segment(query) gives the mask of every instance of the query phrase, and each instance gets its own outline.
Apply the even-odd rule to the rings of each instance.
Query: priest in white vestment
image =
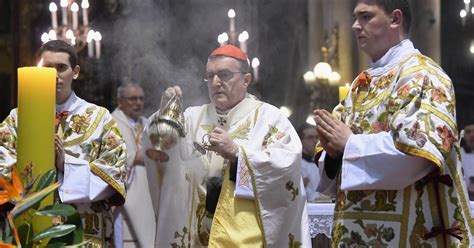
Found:
[[[116,215],[118,215],[115,225],[116,229],[116,248],[143,247],[153,247],[154,243],[156,222],[154,216],[146,171],[144,164],[144,152],[142,146],[142,135],[146,122],[146,118],[142,116],[144,105],[144,91],[140,85],[126,82],[120,85],[117,90],[117,99],[118,105],[112,114],[125,141],[127,149],[127,194],[124,206],[117,208]]]
[[[169,162],[146,160],[146,166],[149,171],[150,183],[155,212],[158,220],[157,228],[156,247],[263,247],[311,247],[306,209],[306,197],[301,175],[301,143],[296,132],[289,121],[275,106],[257,100],[246,92],[251,80],[247,56],[238,48],[232,45],[227,45],[213,51],[207,62],[205,79],[207,83],[211,104],[187,108],[184,114],[186,135],[175,148],[165,151],[169,156]],[[184,97],[192,92],[181,92],[180,87],[176,86],[167,89],[164,93],[164,103],[173,96]],[[201,155],[193,146],[195,141],[208,149],[205,155]],[[147,130],[144,136],[144,146],[151,148],[150,140],[146,138],[150,135]]]

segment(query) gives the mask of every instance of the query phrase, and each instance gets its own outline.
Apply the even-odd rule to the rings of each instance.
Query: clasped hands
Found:
[[[313,111],[314,116],[315,114],[314,120],[316,124],[316,128],[320,141],[321,145],[330,157],[335,158],[342,156],[347,142],[350,136],[353,134],[349,126],[338,120],[330,113],[323,109],[317,109]]]

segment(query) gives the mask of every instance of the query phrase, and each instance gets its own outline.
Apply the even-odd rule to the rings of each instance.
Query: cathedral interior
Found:
[[[101,32],[100,58],[89,56],[84,33],[82,39],[82,46],[78,46],[81,73],[73,88],[81,98],[114,110],[116,90],[121,82],[128,80],[141,84],[146,92],[146,115],[154,112],[159,106],[162,91],[172,85],[179,85],[183,88],[185,105],[190,106],[209,102],[206,85],[203,81],[206,60],[209,53],[218,46],[218,35],[229,30],[229,9],[235,10],[235,30],[233,40],[238,45],[236,35],[246,30],[249,34],[246,42],[248,58],[259,58],[258,79],[253,83],[249,92],[278,107],[285,106],[293,111],[290,118],[294,126],[298,126],[305,121],[312,108],[332,109],[338,102],[338,87],[351,82],[356,75],[367,66],[368,58],[359,52],[351,29],[353,0],[260,0],[184,0],[180,1],[162,0],[92,0],[88,9],[88,27]],[[418,49],[441,64],[453,81],[456,93],[458,126],[462,127],[474,115],[474,87],[470,82],[474,76],[474,39],[473,35],[474,19],[469,7],[465,17],[460,17],[460,10],[465,9],[465,0],[442,1],[438,0],[411,0],[413,15],[411,38]],[[0,0],[0,118],[5,118],[11,109],[17,106],[17,68],[38,64],[35,52],[42,44],[41,35],[52,28],[52,13],[47,9],[52,0]],[[340,76],[340,81],[331,83],[326,80],[305,81],[303,75],[319,62],[328,62]],[[61,16],[58,10],[58,21],[61,25]],[[83,25],[81,17],[78,25]]]

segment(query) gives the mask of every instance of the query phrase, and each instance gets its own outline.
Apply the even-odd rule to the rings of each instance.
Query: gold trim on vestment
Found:
[[[458,176],[459,174],[457,170],[457,166],[450,156],[447,161],[448,168],[452,175],[457,189],[458,189],[458,195],[459,195],[461,199],[459,199],[461,204],[461,207],[465,215],[464,218],[466,218],[465,222],[467,222],[469,231],[471,234],[474,233],[474,228],[472,220],[472,216],[470,211],[470,207],[466,198],[466,194],[462,185],[461,179]]]
[[[125,200],[126,194],[124,188],[121,187],[119,183],[118,183],[112,178],[107,174],[101,170],[98,166],[93,163],[90,163],[89,165],[91,169],[92,173],[93,172],[102,179],[115,189]]]
[[[267,247],[267,243],[266,238],[264,225],[263,224],[262,215],[260,211],[260,206],[255,177],[253,170],[253,169],[250,165],[247,155],[243,146],[240,146],[244,160],[245,163],[249,171],[251,176],[252,188],[254,195],[254,199],[256,206],[257,216],[257,220],[261,228],[263,244],[263,247]]]
[[[400,227],[400,240],[399,247],[407,247],[408,235],[409,215],[410,211],[411,193],[411,186],[407,186],[403,191],[403,198],[402,215],[402,219]]]
[[[358,103],[358,101],[354,106],[354,112],[359,112],[367,110],[380,103],[382,100],[383,99],[390,95],[391,94],[387,91],[389,90],[384,90],[384,91],[378,94],[377,95],[373,100],[363,106],[362,103]]]
[[[64,147],[68,147],[78,145],[82,143],[88,139],[94,132],[97,128],[103,117],[106,110],[107,109],[101,108],[99,108],[99,111],[93,123],[87,131],[81,136],[77,138],[70,141],[66,141],[64,144]]]
[[[457,127],[456,123],[452,121],[452,118],[451,118],[445,114],[431,106],[426,104],[421,104],[421,109],[423,109],[428,111],[433,114],[437,117],[444,121],[447,125],[448,124],[453,131],[457,129]]]
[[[396,222],[401,223],[402,221],[403,216],[400,214],[389,214],[385,212],[381,213],[376,213],[356,212],[335,212],[334,215],[334,220],[353,219],[364,219],[378,221],[385,221]]]
[[[411,146],[395,141],[395,146],[397,149],[410,155],[418,156],[426,159],[432,162],[433,163],[438,167],[438,171],[440,172],[444,171],[444,166],[440,159],[439,159],[434,155],[422,149]]]

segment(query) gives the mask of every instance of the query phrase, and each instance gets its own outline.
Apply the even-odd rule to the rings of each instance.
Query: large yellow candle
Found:
[[[17,133],[18,137],[17,146],[17,166],[24,185],[27,179],[24,176],[25,167],[32,165],[32,179],[42,175],[49,170],[55,168],[54,133],[56,86],[56,69],[52,68],[38,67],[24,67],[18,69],[18,129]],[[51,223],[48,224],[41,220],[42,224],[34,223],[35,229],[49,227]],[[43,201],[42,206],[49,205],[53,203],[52,195]]]
[[[346,83],[345,86],[340,86],[339,89],[339,102],[341,102],[345,99],[349,92],[350,88],[349,84]]]

